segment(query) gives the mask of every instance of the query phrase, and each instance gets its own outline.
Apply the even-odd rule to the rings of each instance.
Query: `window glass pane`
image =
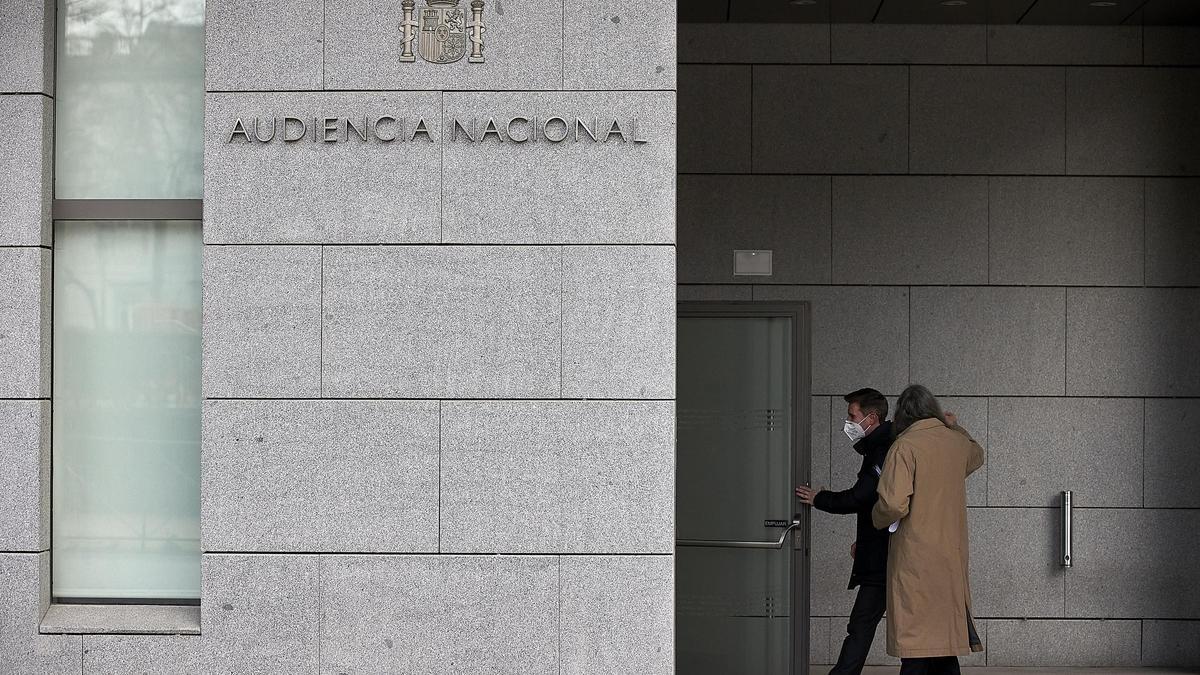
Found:
[[[59,29],[56,97],[56,197],[60,199],[114,198],[201,199],[204,88],[204,0],[59,0]]]
[[[200,585],[199,514],[202,257],[201,225],[196,221],[61,221],[54,226],[53,531],[53,593],[58,598],[199,598]]]

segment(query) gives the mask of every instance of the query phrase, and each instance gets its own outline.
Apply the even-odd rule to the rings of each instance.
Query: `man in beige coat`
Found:
[[[954,415],[943,413],[936,398],[922,385],[910,385],[899,397],[893,423],[897,438],[887,455],[878,487],[879,498],[871,514],[875,528],[896,528],[890,539],[887,572],[887,653],[902,659],[901,675],[959,672],[957,656],[983,650],[972,621],[968,569],[968,538],[965,478],[983,465],[984,449],[957,424]]]

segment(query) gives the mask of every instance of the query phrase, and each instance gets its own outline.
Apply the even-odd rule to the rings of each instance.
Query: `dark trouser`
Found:
[[[847,635],[843,643],[837,663],[829,675],[859,675],[865,663],[876,632],[876,628],[886,609],[886,588],[882,586],[861,585],[858,591],[847,626]]]
[[[958,675],[960,671],[958,659],[954,655],[944,657],[918,658],[903,658],[900,675]]]

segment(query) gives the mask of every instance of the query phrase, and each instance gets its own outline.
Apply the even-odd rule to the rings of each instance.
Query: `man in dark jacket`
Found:
[[[887,422],[888,406],[886,398],[878,391],[866,387],[844,396],[848,406],[843,431],[852,442],[854,450],[863,457],[855,484],[851,488],[837,492],[804,486],[796,488],[796,495],[802,503],[832,514],[857,514],[857,535],[851,551],[854,561],[848,589],[859,588],[847,627],[848,634],[844,641],[836,666],[830,671],[830,675],[859,675],[863,668],[877,628],[886,608],[886,576],[889,530],[876,530],[872,522],[871,513],[877,498],[877,486],[887,452],[893,440],[891,423]]]

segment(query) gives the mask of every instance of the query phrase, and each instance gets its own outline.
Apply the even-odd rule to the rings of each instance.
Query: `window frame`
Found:
[[[52,221],[91,220],[190,220],[203,221],[202,199],[54,199],[52,209]]]
[[[60,222],[79,221],[171,221],[195,221],[201,223],[201,234],[203,234],[203,199],[53,199],[51,211],[51,229]],[[109,598],[58,596],[54,595],[52,582],[48,580],[51,607],[60,606],[58,618],[66,619],[65,623],[72,624],[76,612],[68,610],[69,606],[91,607],[93,611],[101,607],[112,607],[119,614],[121,606],[135,611],[138,606],[151,607],[190,607],[198,610],[202,598]],[[44,634],[69,633],[80,632],[76,629],[42,624],[39,630]],[[49,498],[51,506],[49,515],[51,532],[53,532],[53,490],[51,486]],[[50,580],[53,578],[54,555],[49,560],[51,568]],[[54,248],[51,244],[51,265],[54,259]],[[51,307],[53,307],[53,290],[51,290]],[[55,376],[51,367],[51,383]],[[83,632],[106,632],[95,630],[89,630]],[[53,452],[53,439],[51,438],[51,452]],[[51,417],[55,414],[51,405]],[[158,632],[152,628],[146,632]],[[167,632],[178,632],[177,628]]]

